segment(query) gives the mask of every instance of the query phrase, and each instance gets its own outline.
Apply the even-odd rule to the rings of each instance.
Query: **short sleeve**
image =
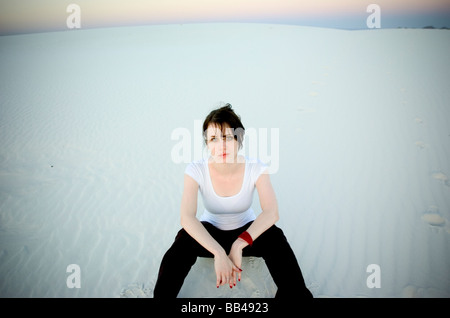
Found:
[[[196,162],[192,162],[188,164],[185,170],[185,174],[189,175],[191,177],[201,186],[203,185],[203,175],[200,163]]]
[[[259,159],[255,159],[257,160],[252,161],[251,166],[252,164],[251,172],[251,176],[254,184],[258,180],[259,176],[263,174],[263,173],[267,173],[268,166],[260,160]]]

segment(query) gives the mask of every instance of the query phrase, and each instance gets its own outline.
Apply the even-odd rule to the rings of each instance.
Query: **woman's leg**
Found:
[[[283,299],[304,297],[311,298],[312,294],[306,287],[302,273],[294,253],[281,229],[274,225],[256,239],[251,247],[247,246],[243,251],[243,256],[258,256],[263,258],[274,281],[278,288],[275,298]]]
[[[213,255],[203,247],[182,228],[178,233],[174,242],[164,256],[161,263],[157,281],[154,290],[154,298],[176,298],[192,266],[195,264],[197,257],[213,257]],[[202,222],[203,225],[215,240],[223,247],[228,255],[232,244],[241,233],[250,226],[251,222],[240,228],[233,230],[226,231],[220,230],[207,222]]]
[[[191,268],[195,263],[198,256],[205,257],[213,257],[213,255],[205,249],[196,241],[182,228],[178,233],[173,244],[164,255],[160,267],[157,281],[154,290],[154,298],[176,298]],[[209,224],[204,224],[207,229],[213,226]]]

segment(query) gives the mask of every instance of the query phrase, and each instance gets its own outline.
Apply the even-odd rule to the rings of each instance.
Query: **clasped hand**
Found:
[[[242,254],[242,250],[243,246],[239,241],[235,241],[232,246],[229,255],[226,255],[226,253],[219,254],[214,257],[214,263],[217,281],[216,282],[217,287],[228,284],[231,288],[236,285],[236,280],[240,281],[242,269],[241,270]]]

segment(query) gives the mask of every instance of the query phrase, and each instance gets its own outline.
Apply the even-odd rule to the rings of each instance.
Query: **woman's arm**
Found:
[[[275,193],[270,181],[269,174],[261,174],[256,183],[256,186],[262,211],[247,230],[254,241],[264,232],[278,221],[279,217],[278,210],[278,206]],[[238,238],[233,244],[230,252],[229,257],[237,267],[241,268],[242,256],[242,249],[248,245],[248,243],[242,239]],[[240,281],[241,275],[239,271],[238,278]]]
[[[206,249],[214,255],[214,256],[221,253],[225,253],[224,249],[221,246],[209,233],[196,217],[197,207],[198,185],[194,179],[185,174],[184,177],[184,188],[181,202],[180,217],[181,226],[185,229],[187,233]]]
[[[198,185],[194,179],[187,175],[184,175],[184,188],[181,202],[180,217],[181,225],[190,236],[194,238],[197,242],[214,255],[216,276],[217,278],[216,286],[230,284],[230,288],[233,283],[232,279],[234,276],[232,271],[241,271],[231,262],[223,248],[209,233],[202,224],[196,217],[197,207]]]
[[[256,186],[262,211],[251,225],[247,230],[254,241],[264,232],[273,225],[279,220],[278,206],[275,193],[270,180],[269,174],[266,173],[261,175],[256,182]]]

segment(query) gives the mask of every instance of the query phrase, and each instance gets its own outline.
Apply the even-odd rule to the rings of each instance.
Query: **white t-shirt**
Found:
[[[192,162],[185,168],[185,173],[190,176],[198,183],[200,193],[201,193],[205,209],[199,221],[206,221],[212,224],[222,230],[231,230],[243,226],[256,218],[255,214],[251,206],[256,182],[258,178],[266,169],[268,166],[258,159],[252,159],[245,157],[245,171],[242,186],[239,193],[235,195],[227,197],[223,197],[216,194],[213,188],[209,172],[208,159],[204,159]]]

